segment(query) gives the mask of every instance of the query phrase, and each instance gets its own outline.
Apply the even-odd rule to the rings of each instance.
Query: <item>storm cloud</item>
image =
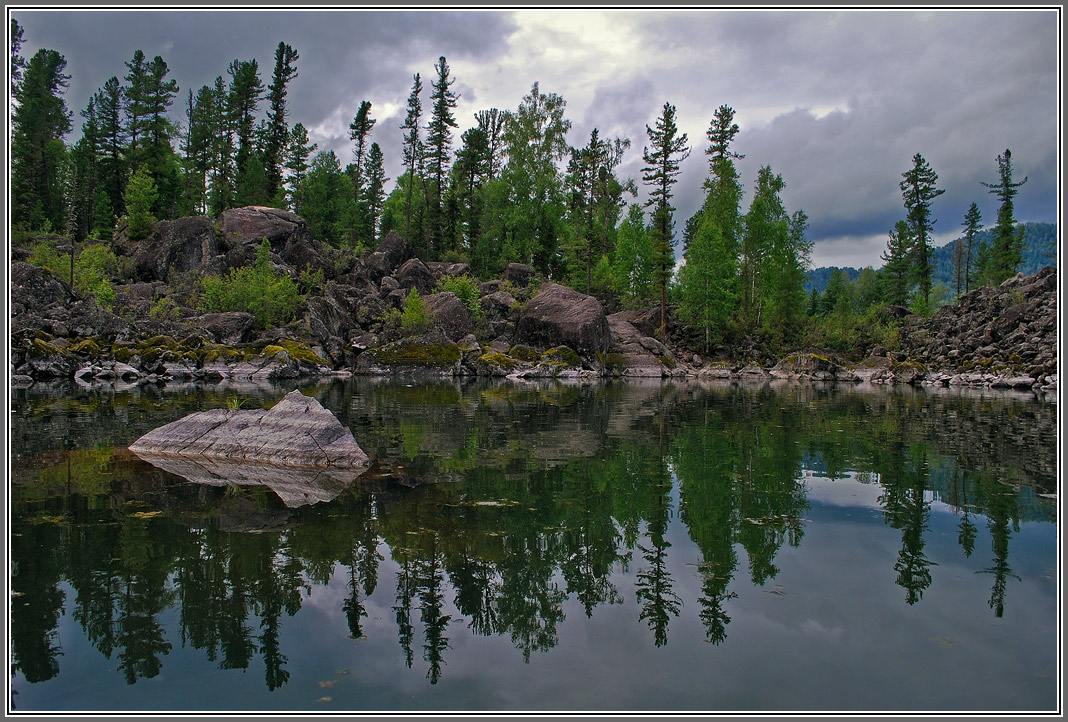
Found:
[[[24,57],[43,47],[63,53],[71,79],[65,100],[75,115],[109,76],[122,77],[135,50],[163,57],[181,88],[171,115],[181,122],[187,93],[224,76],[231,60],[257,59],[264,84],[270,82],[275,48],[281,40],[299,51],[298,77],[289,88],[289,121],[303,123],[321,150],[333,149],[344,165],[353,157],[347,128],[362,100],[370,100],[377,123],[371,137],[382,146],[391,179],[400,175],[401,124],[414,73],[422,74],[424,114],[429,110],[430,84],[439,55],[447,58],[459,97],[454,147],[482,108],[514,109],[537,81],[542,92],[563,96],[572,125],[568,143],[582,147],[595,126],[603,137],[627,137],[633,142],[619,172],[639,182],[647,125],[653,125],[666,101],[676,105],[678,121],[692,148],[675,190],[677,231],[700,205],[707,172],[705,132],[718,105],[732,106],[741,130],[734,143],[748,200],[759,166],[768,165],[786,181],[783,197],[789,211],[803,209],[809,215],[814,265],[878,265],[889,228],[904,215],[898,182],[919,152],[936,171],[945,194],[933,201],[937,237],[944,243],[956,236],[970,202],[978,203],[987,226],[995,221],[997,201],[980,183],[997,181],[996,155],[1011,148],[1018,180],[1029,177],[1015,203],[1018,221],[1058,221],[1059,139],[1058,10],[676,10],[299,10],[25,10],[10,5],[7,12],[25,28]]]

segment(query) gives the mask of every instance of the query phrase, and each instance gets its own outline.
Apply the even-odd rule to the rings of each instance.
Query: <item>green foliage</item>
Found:
[[[125,277],[128,273],[128,263],[116,256],[107,245],[96,243],[85,246],[76,253],[74,267],[74,290],[81,295],[95,294],[97,303],[107,309],[111,309],[115,296],[115,290],[111,279]],[[41,242],[32,246],[28,262],[43,268],[56,277],[66,282],[70,282],[70,258],[68,253],[62,253],[46,242]]]
[[[156,185],[148,171],[147,166],[142,165],[129,181],[124,194],[128,226],[127,233],[131,239],[139,240],[148,236],[156,219],[151,211],[158,197]]]
[[[340,164],[333,151],[319,152],[314,158],[310,169],[294,192],[294,202],[307,222],[314,238],[336,248],[351,248],[358,251],[357,242],[354,232],[357,210],[354,197],[353,180],[341,170]]]
[[[169,296],[162,296],[151,306],[148,314],[151,319],[162,321],[176,321],[181,319],[181,313],[178,304]]]
[[[425,303],[417,290],[413,287],[408,294],[402,314],[401,319],[401,328],[408,330],[420,330],[425,328],[429,324],[430,318],[428,311],[426,310]]]
[[[255,266],[232,269],[224,278],[214,274],[206,275],[202,280],[199,307],[202,312],[244,311],[255,315],[259,328],[268,328],[290,322],[304,299],[300,294],[297,284],[290,276],[275,271],[270,264],[270,244],[265,238],[259,247]]]
[[[477,323],[484,321],[485,317],[481,303],[481,294],[477,280],[466,274],[461,276],[443,276],[436,285],[436,290],[442,292],[451,292],[455,294],[467,309],[473,320]]]

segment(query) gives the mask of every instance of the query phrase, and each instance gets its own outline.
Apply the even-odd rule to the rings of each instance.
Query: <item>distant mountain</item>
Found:
[[[1023,251],[1023,262],[1018,270],[1029,275],[1035,273],[1045,266],[1057,266],[1056,254],[1057,228],[1053,223],[1029,223],[1020,224],[1024,228]],[[953,254],[957,240],[936,248],[933,259],[933,284],[941,282],[951,287],[955,282]],[[810,294],[813,287],[822,293],[829,281],[834,267],[821,267],[808,271],[805,284],[805,292]],[[973,244],[973,250],[983,243],[990,243],[993,236],[993,229],[985,229],[977,234],[976,240]],[[852,282],[859,274],[859,269],[851,267],[840,268]]]

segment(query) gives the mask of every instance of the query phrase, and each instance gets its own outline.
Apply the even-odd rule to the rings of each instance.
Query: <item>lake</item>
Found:
[[[265,485],[197,485],[143,462],[125,448],[141,434],[194,411],[240,403],[242,408],[269,407],[295,386],[82,387],[70,384],[12,390],[10,517],[11,708],[17,711],[288,711],[318,713],[380,711],[1015,712],[1059,710],[1057,403],[988,391],[837,388],[798,384],[424,382],[352,378],[299,386],[348,425],[375,465],[351,485],[318,484],[304,496]]]

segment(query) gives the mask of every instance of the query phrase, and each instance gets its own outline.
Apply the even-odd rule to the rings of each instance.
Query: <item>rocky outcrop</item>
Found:
[[[170,221],[161,221],[155,224],[149,236],[142,240],[134,242],[126,240],[120,242],[133,258],[138,279],[142,281],[170,281],[173,274],[192,272],[221,272],[226,263],[219,256],[218,244],[212,220],[206,216],[193,216]]]
[[[1057,269],[1047,267],[1034,276],[1017,275],[996,287],[983,287],[965,294],[956,304],[943,307],[928,319],[912,316],[904,319],[902,349],[911,361],[948,375],[947,380],[958,376],[984,374],[1019,379],[1014,385],[1022,385],[1022,377],[1032,378],[1032,383],[1044,383],[1047,378],[1057,373]]]
[[[317,400],[294,390],[270,409],[249,410],[217,409],[195,413],[149,432],[130,445],[130,450],[146,460],[152,457],[174,457],[198,460],[204,458],[228,461],[248,461],[275,466],[311,469],[340,468],[344,469],[367,468],[370,460],[356,442],[350,430],[342,425],[332,413],[321,406]]]
[[[223,211],[218,221],[223,242],[229,247],[242,250],[237,257],[240,266],[250,264],[255,258],[257,248],[265,238],[269,241],[272,251],[285,263],[297,271],[322,272],[326,279],[337,278],[338,270],[333,260],[337,253],[312,237],[311,232],[306,221],[298,215],[279,209],[259,206],[250,206]]]
[[[540,287],[537,295],[526,304],[518,321],[516,329],[517,342],[540,348],[565,345],[573,349],[586,359],[591,360],[608,350],[611,340],[611,331],[601,304],[594,298],[557,284],[549,283]]]
[[[623,311],[607,317],[611,333],[611,346],[605,358],[608,371],[624,376],[649,377],[660,378],[672,375],[671,369],[674,365],[671,353],[656,339],[642,334],[631,322],[634,313]]]
[[[475,331],[475,325],[467,308],[453,292],[441,292],[429,295],[424,300],[426,310],[432,319],[432,324],[440,328],[451,341],[459,341]]]

